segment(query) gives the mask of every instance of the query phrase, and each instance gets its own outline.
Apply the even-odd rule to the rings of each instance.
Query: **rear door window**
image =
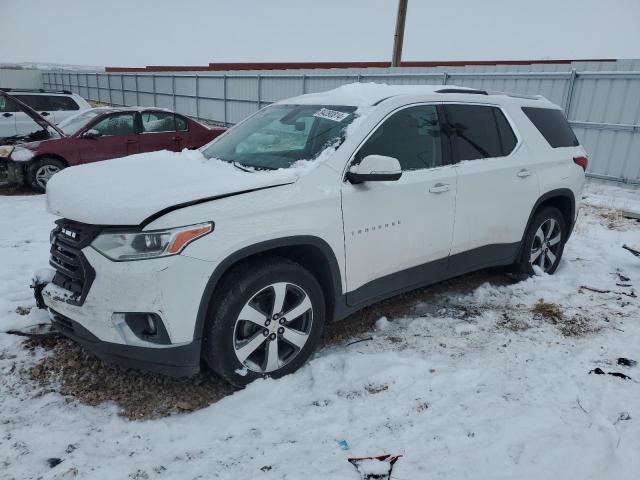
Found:
[[[176,130],[176,122],[174,114],[163,112],[144,112],[141,114],[142,120],[142,126],[143,132],[148,133],[171,132]]]
[[[33,109],[37,111],[43,111],[47,109],[41,107],[44,105],[39,96],[35,95],[14,95],[16,99],[20,100],[22,102]]]
[[[187,121],[183,118],[179,116],[175,115],[176,129],[178,131],[187,131],[188,129]]]
[[[516,136],[501,110],[496,107],[479,105],[451,104],[444,106],[448,122],[453,146],[454,155],[457,161],[507,156],[514,148],[518,142]]]
[[[552,148],[569,147],[579,146],[579,142],[567,121],[562,111],[557,109],[533,107],[522,107],[522,110],[547,141]]]

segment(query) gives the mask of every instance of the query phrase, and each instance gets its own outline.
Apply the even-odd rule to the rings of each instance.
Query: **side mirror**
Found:
[[[351,166],[346,176],[347,180],[354,184],[372,181],[394,181],[399,179],[402,174],[400,163],[396,158],[379,155],[367,155],[359,164]]]
[[[81,136],[81,138],[90,139],[94,139],[98,138],[102,135],[99,131],[94,129],[92,129],[85,131]]]

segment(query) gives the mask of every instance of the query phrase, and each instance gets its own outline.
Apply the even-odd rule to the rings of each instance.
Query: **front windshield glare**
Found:
[[[338,146],[343,139],[344,130],[355,118],[355,107],[345,106],[294,105],[274,105],[264,109],[243,123],[235,127],[202,151],[205,158],[215,158],[258,169],[274,169],[287,168],[300,160],[313,160],[325,149],[330,146]]]
[[[72,135],[79,131],[89,120],[97,116],[100,112],[97,110],[88,110],[81,113],[75,115],[59,123],[58,126],[64,133],[68,135]]]

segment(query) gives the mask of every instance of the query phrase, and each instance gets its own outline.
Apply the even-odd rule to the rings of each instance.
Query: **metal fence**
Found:
[[[551,67],[547,66],[493,67],[491,71],[473,71],[467,68],[388,69],[284,71],[222,73],[194,72],[157,73],[43,72],[44,88],[69,89],[90,100],[113,105],[162,106],[199,119],[229,125],[236,123],[269,103],[301,94],[327,90],[350,82],[372,82],[396,84],[447,84],[523,94],[540,94],[562,106],[572,126],[591,157],[588,174],[592,177],[626,183],[640,185],[640,61],[580,63]]]

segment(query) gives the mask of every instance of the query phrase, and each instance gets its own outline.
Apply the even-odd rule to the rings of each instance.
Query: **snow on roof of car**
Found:
[[[409,95],[432,94],[445,88],[454,88],[457,90],[466,90],[473,91],[473,89],[448,85],[393,85],[378,83],[350,83],[328,91],[316,93],[307,94],[284,100],[277,103],[315,104],[326,105],[338,105],[369,106],[390,97],[400,95]]]
[[[350,83],[328,91],[303,95],[279,101],[280,104],[342,105],[364,107],[374,105],[390,97],[405,95],[460,94],[461,93],[482,95],[487,98],[496,95],[503,97],[519,98],[523,100],[547,100],[540,96],[522,96],[501,92],[489,92],[472,88],[450,85],[392,85],[380,83]]]

